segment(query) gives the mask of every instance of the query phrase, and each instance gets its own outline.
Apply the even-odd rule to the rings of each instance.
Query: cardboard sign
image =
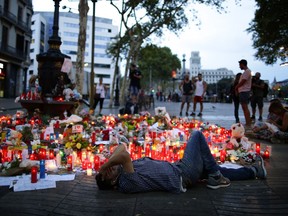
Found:
[[[83,125],[73,125],[72,128],[72,133],[82,133],[83,131]]]

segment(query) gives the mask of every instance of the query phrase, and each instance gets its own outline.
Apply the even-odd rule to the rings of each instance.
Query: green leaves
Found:
[[[251,21],[250,26],[247,30],[250,33],[252,33],[253,47],[258,51],[254,54],[256,58],[263,61],[267,64],[272,64],[276,63],[278,59],[285,61],[287,57],[288,45],[288,21],[288,0],[275,0],[271,1],[265,0],[256,0],[258,8],[255,13],[255,18]]]

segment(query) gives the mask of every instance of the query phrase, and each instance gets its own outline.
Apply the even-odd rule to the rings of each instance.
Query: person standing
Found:
[[[241,76],[239,82],[235,88],[236,90],[239,94],[239,100],[245,117],[246,125],[245,124],[246,128],[252,127],[251,126],[251,122],[250,113],[248,106],[250,97],[251,86],[252,80],[251,70],[248,68],[247,64],[247,60],[243,59],[239,61],[239,66],[241,70],[244,70],[244,72]]]
[[[200,117],[202,116],[203,108],[203,98],[206,92],[207,87],[207,83],[202,79],[202,75],[200,72],[198,75],[198,80],[194,80],[195,92],[193,104],[193,112],[189,115],[194,116],[195,116],[195,114],[197,103],[200,103],[200,111],[198,115]]]
[[[239,100],[239,96],[235,89],[235,88],[239,82],[240,78],[242,74],[243,73],[237,73],[234,81],[231,87],[230,93],[233,101],[234,107],[234,115],[236,123],[237,123],[241,122],[239,120],[239,104],[240,104]]]
[[[189,78],[189,74],[186,74],[184,77],[183,81],[181,82],[179,86],[179,90],[181,91],[182,95],[182,101],[180,111],[180,116],[182,116],[182,111],[184,107],[185,103],[187,103],[186,110],[186,116],[190,115],[188,113],[190,105],[190,103],[192,100],[193,90],[193,86],[192,82]]]
[[[142,77],[141,71],[139,70],[138,69],[135,64],[131,64],[130,72],[129,76],[130,80],[130,84],[129,89],[131,99],[133,104],[136,105],[138,101],[138,95],[139,91],[141,88],[140,81]]]
[[[98,102],[100,102],[100,106],[98,115],[101,115],[101,112],[103,108],[103,104],[105,97],[106,92],[106,88],[104,84],[103,83],[103,77],[100,77],[99,80],[99,84],[96,85],[96,89],[94,97],[94,103],[91,110],[93,111],[93,114],[97,106]]]
[[[251,101],[252,113],[251,120],[255,120],[256,108],[257,105],[258,107],[259,112],[259,116],[258,120],[261,121],[262,121],[263,108],[264,104],[263,105],[264,90],[265,84],[264,86],[264,81],[260,79],[261,75],[261,73],[260,72],[256,72],[255,76],[252,79],[252,88],[251,86],[252,94]]]

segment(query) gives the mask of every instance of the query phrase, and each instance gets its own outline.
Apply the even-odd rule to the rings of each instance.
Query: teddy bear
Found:
[[[68,88],[67,88],[63,90],[63,95],[65,96],[65,100],[68,101],[72,98],[73,98],[74,93],[73,93],[72,89]]]
[[[245,137],[245,130],[244,126],[240,123],[236,123],[231,126],[231,132],[232,138],[231,136],[230,143],[232,143],[235,147],[239,147],[240,143],[241,144],[243,149],[247,150],[251,148],[251,143],[249,142],[247,137]]]

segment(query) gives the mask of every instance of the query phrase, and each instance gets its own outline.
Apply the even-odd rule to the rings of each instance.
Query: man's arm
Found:
[[[134,171],[133,165],[129,154],[126,150],[126,149],[125,145],[121,144],[115,150],[109,159],[106,163],[102,165],[99,172],[104,174],[113,166],[118,165],[122,165],[124,171],[129,173],[133,173]]]
[[[243,79],[236,85],[235,90],[239,91],[238,90],[238,88],[242,86],[242,84],[243,86],[246,81],[246,79]]]
[[[205,94],[207,89],[207,84],[204,80],[203,83],[203,88],[204,86],[203,91],[202,98]]]
[[[183,80],[179,85],[179,89],[181,92],[182,94],[182,89],[183,91],[182,87],[184,83],[183,84]]]

